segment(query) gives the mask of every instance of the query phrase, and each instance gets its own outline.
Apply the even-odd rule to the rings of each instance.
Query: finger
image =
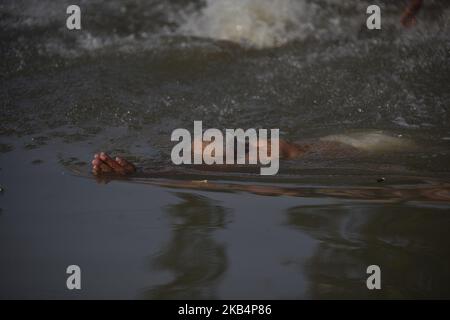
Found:
[[[112,168],[102,161],[99,159],[97,158],[92,161],[92,165],[93,167],[92,172],[97,175],[103,173],[109,173],[113,171]]]
[[[123,167],[127,173],[132,173],[136,171],[136,169],[134,165],[126,160],[122,158],[118,157],[115,158],[115,159],[117,163]]]
[[[99,166],[100,169],[102,173],[109,173],[113,172],[113,169],[105,163],[101,163]]]
[[[109,166],[104,163],[102,163],[98,165],[94,165],[92,169],[92,173],[97,176],[100,175],[113,172],[113,169],[109,167]]]
[[[92,173],[95,175],[97,175],[101,174],[101,171],[99,167],[100,166],[94,165],[92,169]]]
[[[108,156],[106,153],[102,152],[101,154],[100,152],[100,159],[111,168],[112,168],[113,171],[119,174],[124,174],[126,173],[124,168],[118,163]]]
[[[93,166],[98,166],[102,163],[103,163],[100,159],[96,158],[93,160],[91,161],[93,162],[91,162]]]

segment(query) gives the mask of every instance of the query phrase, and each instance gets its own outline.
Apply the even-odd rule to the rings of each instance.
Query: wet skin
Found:
[[[126,175],[134,173],[136,170],[135,166],[123,158],[117,157],[114,159],[104,152],[94,155],[94,159],[92,161],[92,173],[97,176],[103,174],[109,174],[111,173],[121,175]]]
[[[99,153],[94,155],[94,159],[92,161],[92,173],[98,177],[103,175],[114,174],[123,176],[135,173],[136,172],[136,168],[133,164],[128,161],[124,159],[119,157],[115,157],[114,159],[104,152]],[[306,144],[304,145],[300,145],[292,143],[289,143],[283,140],[279,140],[279,155],[281,159],[294,159],[301,156],[310,149],[310,146]],[[269,155],[270,153],[270,143],[266,143],[265,148],[269,147]],[[208,143],[203,143],[203,147],[204,149]],[[219,171],[221,166],[216,166]],[[259,144],[257,148],[260,148]]]

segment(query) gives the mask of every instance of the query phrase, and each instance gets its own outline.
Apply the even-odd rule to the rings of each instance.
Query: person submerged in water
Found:
[[[101,152],[94,155],[94,159],[92,161],[92,172],[97,175],[113,173],[123,175],[131,174],[136,172],[136,166],[130,162],[120,157],[111,158],[106,152]],[[279,144],[279,158],[287,160],[296,158],[301,156],[310,150],[311,145],[307,144],[301,144],[290,143],[280,139]],[[268,155],[269,153],[271,157],[270,144],[266,141],[264,145],[265,149],[269,145]],[[248,143],[246,146],[246,162],[248,162]],[[202,152],[209,143],[204,142],[202,148]],[[215,165],[216,168],[223,168],[223,165]],[[258,142],[258,148],[261,148],[261,144]]]
[[[338,153],[349,154],[356,151],[374,149],[381,145],[382,146],[387,144],[400,145],[399,141],[379,141],[375,144],[357,140],[350,141],[342,136],[334,136],[334,138],[324,139],[311,143],[291,143],[280,139],[279,144],[279,158],[283,160],[290,160],[298,158],[308,154],[317,153],[325,153],[334,154]],[[92,171],[94,175],[110,174],[127,175],[132,174],[136,172],[136,166],[130,162],[120,157],[111,158],[105,151],[94,155],[92,162]],[[423,4],[423,0],[410,0],[409,4],[404,11],[400,20],[403,26],[408,27],[413,27],[416,23],[416,16]],[[222,168],[224,167],[216,164],[216,168]],[[203,148],[207,145],[203,144]]]
[[[290,160],[307,157],[335,158],[344,157],[348,158],[366,152],[378,152],[410,149],[414,146],[413,142],[406,139],[388,135],[380,132],[361,132],[359,133],[331,135],[312,140],[307,140],[294,143],[280,139],[278,159],[285,160]],[[105,174],[116,174],[122,176],[132,174],[136,172],[136,166],[122,157],[117,157],[113,158],[103,151],[94,155],[92,162],[92,173],[97,176]],[[263,143],[259,140],[256,148],[267,148],[266,153],[268,156],[273,157],[270,149],[271,144],[267,141]],[[216,164],[208,166],[213,170],[220,171],[226,171],[231,165],[223,165]],[[246,147],[246,163],[249,163],[249,149],[247,142]],[[210,142],[204,142],[201,153],[209,143]],[[235,158],[236,156],[236,147],[235,149]],[[201,165],[203,169],[205,165]]]
[[[205,180],[173,179],[152,182],[156,185],[172,188],[180,188],[204,190],[228,190],[248,192],[259,195],[272,196],[285,195],[303,197],[319,196],[348,197],[354,199],[384,199],[388,201],[416,198],[437,201],[450,201],[450,191],[448,183],[436,182],[431,183],[431,179],[427,178],[427,183],[418,189],[404,188],[385,189],[372,187],[368,188],[357,187],[353,188],[344,188],[334,187],[313,189],[291,186],[281,186],[253,183],[249,184],[229,183],[224,183]],[[289,160],[311,156],[330,157],[335,158],[341,156],[347,157],[362,153],[375,155],[380,152],[389,152],[412,150],[417,146],[410,140],[403,138],[387,135],[380,132],[361,132],[352,134],[330,135],[318,139],[294,143],[280,140],[279,147],[279,158]],[[153,172],[142,170],[137,176],[137,169],[135,165],[120,157],[111,158],[105,151],[95,154],[92,163],[92,171],[99,183],[105,183],[116,177],[118,178],[130,175],[134,178],[157,178],[157,170]],[[223,172],[228,165],[210,165],[211,170]],[[146,183],[152,184],[151,180],[146,180]],[[203,143],[203,150],[207,144]],[[269,142],[262,145],[270,145]],[[161,173],[166,177],[165,172]]]

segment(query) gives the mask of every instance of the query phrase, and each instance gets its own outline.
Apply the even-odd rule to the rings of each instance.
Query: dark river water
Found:
[[[407,1],[257,0],[158,1],[154,0],[79,0],[82,30],[66,29],[66,8],[74,1],[26,0],[2,0],[0,10],[0,298],[242,299],[405,298],[450,298],[450,1],[425,0],[414,27],[405,29],[399,22]],[[203,120],[203,128],[280,128],[280,136],[288,141],[330,139],[356,147],[359,152],[314,152],[297,160],[281,161],[279,174],[268,178],[239,168],[225,172],[171,165],[171,132],[177,128],[193,129],[193,120]],[[95,179],[89,172],[93,154],[102,150],[123,156],[135,162],[141,174],[126,178]],[[82,270],[82,290],[67,290],[66,266],[77,264]],[[381,6],[381,30],[366,29],[366,9],[370,3]],[[377,264],[381,270],[382,290],[368,290],[366,268]]]

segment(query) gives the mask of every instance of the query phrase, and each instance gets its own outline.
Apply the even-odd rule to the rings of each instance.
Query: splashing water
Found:
[[[281,0],[227,0],[223,1],[215,0],[207,0],[206,5],[202,10],[188,14],[185,18],[185,22],[181,25],[180,30],[183,34],[215,39],[224,40],[241,43],[259,48],[274,47],[282,45],[291,40],[303,37],[307,29],[311,27],[307,22],[312,7],[306,5],[303,1]]]

